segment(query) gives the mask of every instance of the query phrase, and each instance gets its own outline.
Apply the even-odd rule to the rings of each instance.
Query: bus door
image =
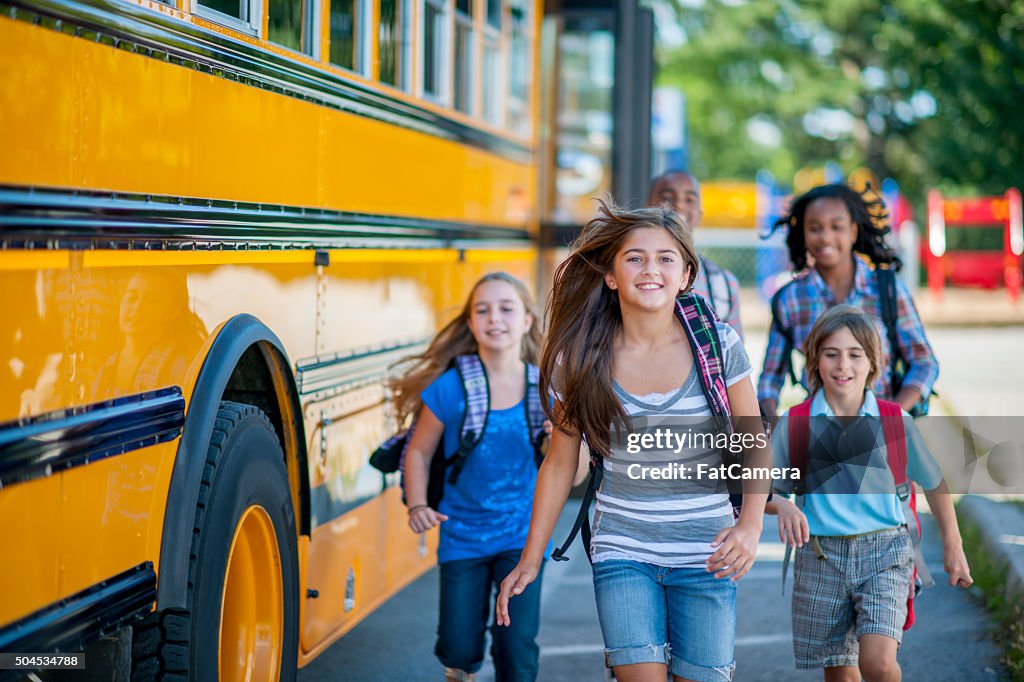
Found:
[[[564,247],[574,238],[583,224],[595,214],[596,200],[610,194],[618,203],[634,203],[644,201],[650,176],[651,102],[653,63],[653,20],[651,11],[632,0],[549,0],[541,38],[541,120],[549,123],[540,131],[540,196],[542,253],[539,291],[547,291],[554,267],[565,255]]]

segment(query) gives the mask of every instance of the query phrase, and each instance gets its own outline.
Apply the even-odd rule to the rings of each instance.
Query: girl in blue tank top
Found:
[[[526,542],[537,470],[524,403],[526,396],[526,363],[537,363],[541,335],[528,290],[518,279],[504,273],[491,273],[478,280],[459,316],[440,331],[423,355],[414,358],[413,369],[394,385],[399,420],[416,414],[416,425],[405,456],[405,483],[410,529],[419,534],[439,526],[440,610],[436,655],[445,668],[446,680],[472,680],[483,664],[485,633],[489,625],[489,608],[496,588],[515,565]],[[427,505],[427,485],[431,459],[443,437],[445,457],[451,457],[457,449],[467,399],[457,369],[446,369],[456,356],[477,353],[487,374],[490,404],[483,436],[466,458],[455,484],[447,483],[438,510]],[[498,680],[534,680],[537,674],[539,650],[536,640],[539,623],[539,580],[519,605],[516,628],[493,628],[491,651]]]

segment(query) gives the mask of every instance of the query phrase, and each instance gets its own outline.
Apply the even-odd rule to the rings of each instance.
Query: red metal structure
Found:
[[[989,288],[1005,286],[1012,301],[1016,302],[1020,297],[1022,285],[1022,272],[1021,257],[1024,252],[1024,224],[1022,220],[1022,199],[1019,189],[1011,188],[1003,196],[962,199],[946,199],[934,188],[928,194],[928,243],[925,251],[929,290],[935,295],[940,297],[947,280],[954,286],[975,286]],[[999,250],[946,250],[946,231],[951,228],[965,229],[1002,225],[1004,229],[1003,248]]]

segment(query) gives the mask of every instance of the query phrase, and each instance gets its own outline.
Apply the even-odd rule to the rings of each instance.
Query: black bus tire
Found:
[[[293,681],[296,677],[299,618],[299,590],[296,525],[283,452],[269,419],[257,408],[246,404],[221,401],[204,466],[190,551],[187,609],[152,614],[142,629],[136,627],[136,643],[143,646],[133,646],[133,681],[221,680],[221,658],[232,651],[221,652],[221,631],[226,602],[233,601],[224,591],[233,542],[252,536],[264,540],[264,550],[276,543],[281,585],[260,584],[258,574],[264,570],[274,575],[278,570],[275,565],[255,566],[256,580],[251,582],[251,593],[236,591],[234,604],[267,606],[267,596],[277,589],[282,598],[278,612],[280,623],[279,670],[254,669],[249,679]],[[174,642],[173,636],[187,626],[188,642]],[[181,668],[183,654],[187,659],[187,671]],[[229,637],[227,644],[234,647],[240,644]],[[244,559],[232,558],[232,566]],[[240,550],[235,556],[249,556]],[[169,617],[172,628],[165,625]],[[251,532],[254,523],[258,532]]]
[[[299,588],[295,521],[283,452],[270,421],[257,407],[222,400],[214,427],[201,485],[190,557],[190,611],[192,615],[191,669],[198,680],[220,679],[218,663],[223,652],[219,650],[225,576],[229,551],[243,513],[254,506],[265,510],[273,525],[281,571],[282,616],[280,680],[295,680],[297,664]],[[255,598],[263,598],[269,586],[257,586]]]

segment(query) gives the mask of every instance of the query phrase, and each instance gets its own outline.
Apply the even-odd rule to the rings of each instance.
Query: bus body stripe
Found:
[[[0,628],[0,651],[49,652],[81,652],[88,644],[138,616],[143,615],[149,611],[156,597],[156,576],[151,562],[145,562],[91,586]]]
[[[185,404],[180,387],[174,386],[153,391],[121,397],[109,401],[72,408],[0,424],[0,488],[41,477],[106,458],[175,439],[182,431]]]
[[[84,242],[99,248],[162,248],[194,249],[215,248],[226,242],[275,249],[436,247],[450,246],[457,242],[477,243],[485,240],[519,246],[530,236],[526,229],[375,214],[364,214],[304,207],[257,204],[197,198],[116,194],[59,189],[0,186],[0,221],[5,245],[11,248],[41,246],[48,248],[72,248]]]

